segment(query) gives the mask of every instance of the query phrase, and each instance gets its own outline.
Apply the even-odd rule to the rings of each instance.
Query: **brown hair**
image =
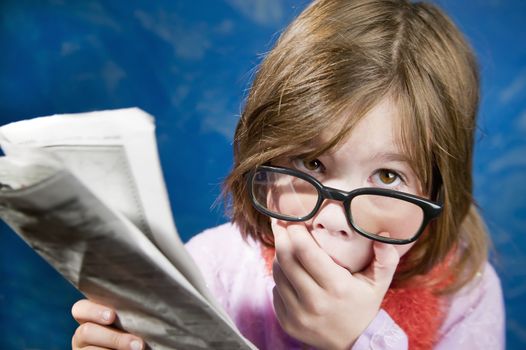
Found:
[[[230,195],[232,219],[245,235],[250,235],[267,245],[273,244],[269,218],[256,211],[252,206],[246,189],[245,176],[248,171],[280,156],[304,154],[306,147],[313,157],[335,147],[348,136],[356,122],[384,98],[390,98],[398,107],[401,147],[410,157],[413,166],[427,192],[437,194],[444,204],[443,214],[429,226],[428,230],[404,257],[404,262],[395,275],[395,282],[400,283],[426,273],[449,256],[455,279],[447,291],[456,290],[473,278],[487,258],[487,234],[472,197],[472,154],[479,95],[479,81],[476,61],[470,47],[452,21],[435,5],[398,0],[319,0],[307,7],[282,35],[259,67],[235,133],[234,144],[234,168],[225,182],[225,193]],[[310,149],[311,142],[321,131],[338,124],[338,132],[319,149]]]

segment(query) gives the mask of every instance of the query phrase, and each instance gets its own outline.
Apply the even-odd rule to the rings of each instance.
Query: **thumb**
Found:
[[[400,257],[396,249],[392,244],[388,244],[375,241],[373,245],[374,257],[370,265],[366,269],[363,274],[375,285],[382,287],[386,289],[389,287],[400,259]]]

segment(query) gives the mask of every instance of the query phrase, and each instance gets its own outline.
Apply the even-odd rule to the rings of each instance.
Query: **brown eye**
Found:
[[[322,163],[317,159],[314,159],[310,160],[304,160],[302,161],[304,168],[310,171],[314,171],[318,170],[322,167]]]
[[[400,177],[395,173],[393,172],[386,169],[385,169],[378,171],[378,176],[381,182],[388,185],[393,183]]]
[[[324,173],[326,169],[323,163],[317,158],[311,159],[301,157],[297,157],[290,160],[294,168],[300,171],[308,173],[312,175],[320,173]]]

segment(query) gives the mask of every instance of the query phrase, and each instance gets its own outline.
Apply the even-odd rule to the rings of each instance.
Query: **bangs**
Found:
[[[284,156],[295,156],[300,155],[306,158],[313,159],[338,148],[346,141],[353,131],[355,126],[379,103],[383,100],[384,90],[379,87],[378,93],[369,93],[370,89],[364,84],[359,91],[353,91],[352,97],[344,98],[334,102],[324,113],[329,114],[333,116],[330,123],[321,125],[311,124],[310,127],[314,132],[313,138],[305,139],[303,143],[299,144],[295,147],[289,149],[281,155]],[[327,119],[324,115],[317,117],[316,120],[322,120]]]
[[[433,154],[434,146],[433,136],[434,132],[429,101],[422,101],[433,97],[434,93],[432,93],[426,97],[420,93],[416,94],[395,85],[390,89],[390,96],[398,112],[398,118],[399,122],[394,124],[396,129],[394,130],[395,138],[398,142],[397,147],[407,156],[410,165],[421,183],[423,193],[435,200],[436,191],[439,184],[439,179],[435,179],[435,176],[438,171]]]

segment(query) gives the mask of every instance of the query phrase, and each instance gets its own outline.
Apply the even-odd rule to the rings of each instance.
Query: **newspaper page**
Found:
[[[63,165],[107,205],[129,218],[143,233],[147,235],[198,290],[206,296],[207,291],[200,279],[193,279],[197,274],[197,268],[184,249],[174,223],[157,151],[154,118],[138,108],[121,109],[74,114],[66,114],[25,120],[5,125],[0,128],[0,144],[7,155],[15,155],[17,149],[43,149],[56,155]]]
[[[120,325],[123,329],[143,337],[151,349],[254,349],[253,345],[241,336],[231,321],[210,296],[199,273],[181,243],[171,219],[163,222],[165,228],[172,224],[172,228],[164,231],[148,221],[145,196],[136,172],[150,167],[135,167],[130,164],[140,158],[127,147],[127,136],[118,133],[119,126],[117,121],[112,127],[104,126],[115,134],[105,143],[96,138],[96,131],[90,136],[86,126],[63,131],[71,140],[60,140],[57,136],[44,133],[46,140],[24,134],[29,128],[25,122],[24,132],[16,131],[13,126],[1,128],[2,146],[7,156],[0,159],[0,215],[24,240],[77,288],[91,299],[113,307],[117,310]],[[144,119],[144,112],[134,109],[104,112],[106,119],[115,116],[123,118],[128,112],[152,123],[151,117]],[[158,177],[149,177],[162,180],[157,189],[166,198],[166,212],[170,212],[153,138],[154,159],[157,163]],[[106,149],[110,146],[120,149],[112,156],[102,152],[90,153],[89,149]],[[121,185],[125,182],[125,190],[100,189],[113,181]],[[139,150],[141,138],[134,129],[130,134]],[[91,189],[87,184],[96,177],[100,183]],[[35,128],[41,132],[43,127],[40,119]],[[175,246],[172,250],[160,249],[168,244]],[[117,163],[115,154],[125,155]],[[134,206],[127,202],[130,198],[135,198]],[[112,198],[112,204],[102,198]],[[146,159],[153,154],[142,154]],[[102,162],[94,166],[93,161]],[[73,152],[75,156],[66,156]]]

